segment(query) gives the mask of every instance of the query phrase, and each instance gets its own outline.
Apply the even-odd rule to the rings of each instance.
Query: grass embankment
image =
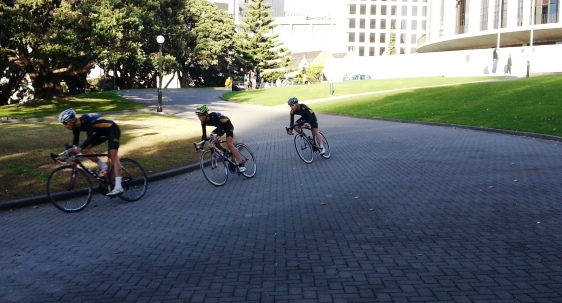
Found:
[[[342,82],[334,84],[334,96],[344,98],[311,104],[313,110],[328,113],[469,125],[562,136],[562,103],[558,100],[562,87],[562,75],[553,75],[507,81],[499,81],[459,84],[465,82],[490,80],[494,78],[446,78],[440,77]],[[139,109],[144,107],[119,97],[114,92],[104,92],[63,99],[41,100],[23,105],[0,106],[0,117],[35,118],[49,118],[41,122],[0,123],[0,145],[2,149],[0,156],[0,202],[45,194],[46,181],[51,170],[55,167],[48,156],[52,152],[61,152],[65,143],[70,143],[72,134],[55,121],[62,109],[73,107],[81,113],[107,113],[106,117],[117,121],[122,129],[122,145],[120,155],[138,160],[151,174],[183,166],[198,161],[198,154],[193,149],[192,142],[197,141],[200,135],[200,126],[196,123],[157,113],[125,114],[119,111]],[[284,104],[291,96],[296,96],[304,103],[329,96],[329,84],[317,84],[228,93],[224,96],[234,101],[268,105]],[[346,94],[373,93],[354,97],[345,97]],[[435,86],[430,88],[419,88],[425,86]]]
[[[558,136],[562,136],[562,104],[560,97],[562,90],[562,74],[502,81],[490,81],[461,84],[454,83],[482,80],[482,78],[447,78],[433,77],[429,78],[359,81],[355,82],[349,87],[338,83],[334,85],[336,91],[354,91],[364,93],[369,86],[374,93],[311,104],[312,108],[318,112],[357,116],[386,118],[415,121],[445,123],[537,133]],[[291,96],[296,96],[305,103],[309,100],[327,97],[328,87],[311,90],[312,85],[298,87],[292,90],[286,87],[279,89],[281,97],[269,90],[228,93],[229,98],[236,101],[268,105],[284,104]],[[409,87],[433,86],[421,89]],[[396,91],[388,91],[393,89],[401,89]]]
[[[64,144],[72,142],[72,133],[55,120],[63,109],[74,107],[80,113],[99,113],[110,112],[103,116],[117,121],[122,131],[120,153],[121,157],[129,157],[139,161],[150,174],[184,166],[197,161],[200,153],[195,152],[192,142],[200,140],[200,124],[165,115],[148,113],[118,114],[119,111],[141,109],[145,107],[117,96],[115,92],[86,94],[78,99],[74,97],[47,101],[41,100],[25,105],[13,105],[0,107],[0,117],[23,118],[28,119],[32,118],[39,119],[46,118],[44,122],[30,122],[0,123],[0,144],[2,151],[0,158],[0,202],[46,194],[46,184],[49,174],[56,166],[50,159],[49,154],[64,151]],[[106,147],[103,145],[95,150],[102,153]],[[90,166],[96,166],[90,161],[85,161]],[[81,141],[85,140],[85,134],[81,134]]]

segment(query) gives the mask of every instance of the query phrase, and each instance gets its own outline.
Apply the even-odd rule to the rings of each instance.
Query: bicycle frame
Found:
[[[102,157],[108,157],[108,164],[107,175],[110,176],[113,169],[108,153],[100,154],[80,154],[71,156],[67,155],[66,151],[57,155],[51,153],[51,157],[55,163],[64,164],[68,164],[72,165],[72,174],[71,178],[74,178],[76,175],[76,170],[81,169],[88,173],[91,176],[100,183],[103,187],[107,188],[112,185],[109,179],[99,175],[88,167],[82,162],[81,158]],[[67,158],[63,161],[58,159],[63,156]],[[65,161],[70,160],[71,161]]]
[[[294,140],[295,148],[299,156],[305,163],[309,164],[313,162],[314,158],[314,153],[319,153],[322,157],[326,159],[330,158],[330,150],[328,142],[326,138],[322,132],[318,131],[318,134],[315,134],[313,130],[309,126],[304,123],[299,123],[291,127],[285,127],[287,134],[293,134],[288,132],[295,129],[296,133]],[[321,137],[322,141],[317,143],[317,137]],[[297,131],[294,126],[299,126]],[[324,151],[321,147],[323,143]]]
[[[215,146],[217,143],[214,143],[209,140],[209,146],[208,151],[209,149],[212,153],[217,155],[222,159],[234,166],[235,166],[239,165],[233,159],[231,151],[225,148],[223,148],[224,150]],[[194,143],[196,150],[198,145],[203,145],[207,140],[208,139],[197,142]],[[218,143],[218,144],[222,143],[226,143],[226,141],[222,140]],[[233,169],[230,168],[229,169],[232,173]],[[204,151],[206,150],[202,150],[200,151]],[[244,163],[245,161],[241,162]]]
[[[310,127],[304,126],[304,124],[299,122],[298,126],[300,126],[299,130],[294,129],[294,125],[292,128],[286,127],[287,132],[290,130],[294,130],[297,134],[305,138],[309,143],[312,147],[314,152],[320,151],[316,141],[314,137],[313,139],[314,133]],[[312,134],[311,136],[307,135],[303,130],[303,129],[310,130]]]
[[[200,166],[204,176],[210,183],[216,186],[223,186],[228,180],[229,171],[238,175],[242,175],[247,178],[251,178],[255,176],[257,164],[253,152],[244,144],[239,142],[235,144],[235,148],[239,151],[241,160],[240,164],[244,164],[244,171],[240,173],[239,166],[229,150],[217,145],[208,138],[199,142],[194,142],[194,145],[197,151],[201,151]],[[209,149],[203,149],[203,146],[206,141],[209,141]],[[217,144],[226,143],[226,141],[221,141]]]

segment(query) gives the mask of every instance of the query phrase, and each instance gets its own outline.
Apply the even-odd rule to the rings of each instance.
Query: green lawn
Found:
[[[329,91],[327,84],[286,87],[244,92],[236,92],[225,94],[232,100],[267,105],[284,104],[290,97],[295,96],[303,103],[311,102],[309,106],[318,112],[357,116],[387,118],[405,120],[445,123],[529,132],[558,136],[562,136],[562,104],[560,97],[562,90],[562,74],[500,81],[496,78],[446,78],[438,77],[411,79],[378,80],[335,83],[335,90],[353,93],[365,93],[370,86],[372,93],[317,102],[319,98],[327,98]],[[460,84],[456,81],[473,83]]]

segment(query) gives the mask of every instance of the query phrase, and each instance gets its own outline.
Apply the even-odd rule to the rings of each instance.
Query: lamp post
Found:
[[[158,89],[158,101],[157,112],[162,112],[162,78],[163,78],[162,74],[163,70],[162,53],[162,45],[165,41],[165,37],[161,35],[158,35],[156,39],[159,44],[159,72],[158,70],[159,77],[158,82],[159,80]]]

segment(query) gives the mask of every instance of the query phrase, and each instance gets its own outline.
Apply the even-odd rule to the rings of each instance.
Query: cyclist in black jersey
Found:
[[[294,114],[302,116],[295,123],[303,123],[311,128],[318,143],[320,148],[320,154],[325,154],[322,137],[319,132],[317,119],[315,114],[313,110],[304,104],[299,104],[297,97],[293,97],[288,100],[288,104],[291,108],[290,115],[290,127],[296,129],[294,130],[300,131],[300,127],[297,125],[295,125]],[[293,135],[292,129],[288,131],[288,135]]]
[[[62,112],[59,116],[59,121],[68,129],[73,131],[73,148],[68,149],[68,154],[76,154],[80,153],[88,155],[93,153],[91,149],[95,146],[107,141],[108,143],[108,151],[115,174],[115,186],[113,190],[106,195],[110,196],[115,195],[123,192],[122,181],[121,167],[118,154],[120,134],[120,128],[114,121],[110,120],[104,119],[98,115],[86,114],[76,118],[76,113],[74,109],[70,108]],[[90,157],[90,160],[98,164],[102,171],[107,170],[107,165],[97,157]],[[80,132],[86,132],[87,136],[83,143],[79,145]]]
[[[212,139],[216,146],[222,150],[225,150],[220,144],[220,137],[224,134],[226,134],[226,141],[227,145],[238,165],[239,172],[242,173],[246,171],[246,169],[241,161],[240,153],[233,143],[233,125],[229,118],[218,112],[209,112],[207,105],[202,105],[197,108],[195,112],[201,122],[202,130],[202,140],[207,139],[206,130],[206,126],[212,126],[216,127],[211,133]]]

